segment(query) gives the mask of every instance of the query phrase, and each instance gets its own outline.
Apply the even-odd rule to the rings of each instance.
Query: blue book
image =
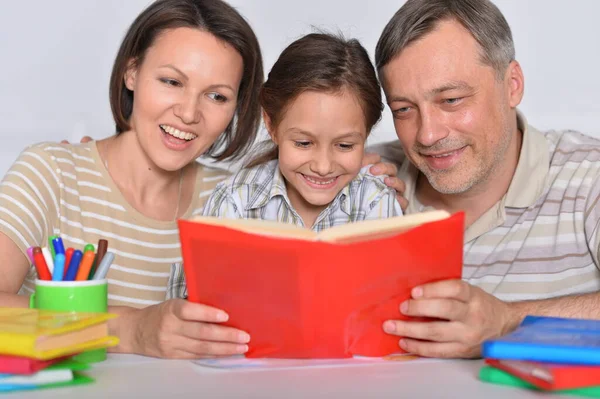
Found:
[[[482,348],[482,353],[485,358],[521,360],[569,364],[600,365],[600,320],[591,320],[532,316],[527,316],[515,331],[505,336],[484,342]]]

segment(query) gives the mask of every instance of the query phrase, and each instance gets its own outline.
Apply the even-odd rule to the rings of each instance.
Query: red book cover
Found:
[[[588,387],[600,385],[600,366],[566,364],[544,363],[527,361],[486,359],[486,363],[530,383],[543,390],[562,390]]]
[[[410,296],[410,290],[417,285],[447,279],[459,279],[462,272],[464,213],[460,213],[432,222],[428,222],[393,235],[370,232],[371,239],[349,240],[344,243],[284,238],[244,231],[219,225],[180,220],[179,226],[189,300],[223,309],[231,316],[226,324],[248,332],[252,336],[246,357],[311,358],[341,358],[355,355],[382,356],[400,352],[398,337],[383,333],[382,324],[387,319],[407,319],[399,311],[399,305]],[[408,215],[405,220],[418,220]]]
[[[4,355],[0,355],[0,373],[24,375],[29,375],[41,370],[66,358],[64,357],[48,360],[40,360],[24,357]]]

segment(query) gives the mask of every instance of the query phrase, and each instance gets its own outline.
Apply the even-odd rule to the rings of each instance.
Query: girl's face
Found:
[[[363,111],[355,95],[346,89],[338,93],[327,93],[312,91],[303,92],[289,105],[283,118],[275,130],[269,129],[272,139],[279,147],[279,166],[282,174],[286,181],[288,195],[293,207],[301,214],[305,212],[319,212],[332,202],[338,193],[357,175],[361,168],[367,132]]]
[[[125,75],[126,87],[134,92],[134,101],[130,122],[131,128],[136,134],[141,147],[150,163],[165,171],[175,171],[182,168],[207,150],[230,123],[236,110],[238,92],[243,70],[243,62],[240,54],[233,48],[209,33],[193,28],[177,28],[164,31],[147,51],[141,65],[131,67]]]

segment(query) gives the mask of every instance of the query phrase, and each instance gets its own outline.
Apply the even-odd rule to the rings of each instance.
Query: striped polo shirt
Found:
[[[28,246],[48,246],[48,236],[60,234],[66,248],[71,247],[82,250],[86,243],[97,244],[100,238],[108,239],[109,251],[115,252],[115,259],[107,275],[109,305],[141,307],[165,301],[167,284],[171,263],[182,262],[178,230],[176,222],[159,221],[146,217],[131,206],[125,199],[113,181],[101,160],[95,142],[84,144],[67,144],[43,143],[32,146],[24,150],[0,183],[0,231],[10,237],[25,255]],[[226,172],[198,165],[193,201],[182,218],[201,212],[204,203],[216,185],[230,175]],[[23,295],[32,292],[36,271],[32,266],[20,291]]]
[[[600,287],[598,224],[600,220],[600,140],[572,131],[549,131],[543,133],[528,125],[523,115],[518,113],[518,125],[523,134],[522,146],[516,171],[506,194],[490,209],[465,230],[463,279],[506,301],[537,299],[597,291]],[[399,141],[373,147],[384,157],[399,163],[399,177],[406,182],[405,196],[409,201],[408,214],[430,209],[420,204],[415,194],[415,185],[419,171],[405,158]]]

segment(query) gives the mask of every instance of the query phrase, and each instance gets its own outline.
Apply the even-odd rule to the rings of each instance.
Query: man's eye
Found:
[[[294,145],[297,147],[302,148],[307,148],[310,144],[310,142],[308,141],[294,141]]]
[[[208,94],[209,98],[210,98],[215,101],[221,103],[227,102],[228,98],[218,93],[210,93]]]
[[[449,105],[455,104],[459,102],[460,102],[461,98],[448,98],[450,99],[446,99],[443,101],[447,104],[451,104]]]
[[[174,79],[166,78],[162,78],[159,80],[167,85],[175,87],[180,87],[181,85],[182,84],[178,81]]]

